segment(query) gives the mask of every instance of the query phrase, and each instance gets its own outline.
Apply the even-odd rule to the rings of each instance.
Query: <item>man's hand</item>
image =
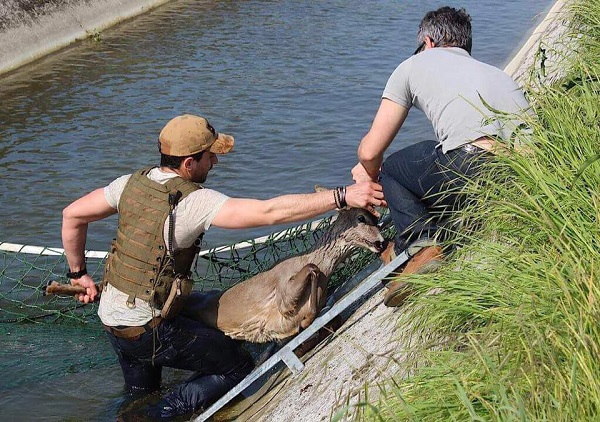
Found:
[[[70,279],[72,285],[78,285],[86,288],[86,294],[76,294],[75,299],[83,303],[90,303],[95,301],[98,291],[95,284],[90,275],[87,274],[78,279]]]
[[[365,208],[377,217],[381,216],[374,208],[379,206],[386,207],[387,203],[384,198],[382,187],[380,184],[370,181],[366,181],[351,185],[346,187],[346,201],[349,207],[356,207]]]
[[[369,174],[361,163],[358,163],[351,171],[352,177],[354,181],[358,183],[363,182],[377,182],[377,177],[374,178]]]

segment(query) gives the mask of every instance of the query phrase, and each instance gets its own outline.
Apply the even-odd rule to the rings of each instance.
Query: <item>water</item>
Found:
[[[0,168],[2,172],[0,241],[60,247],[61,210],[73,200],[122,174],[157,162],[156,138],[163,125],[173,116],[187,112],[203,115],[219,130],[236,136],[235,152],[224,157],[210,175],[206,185],[232,196],[267,198],[285,193],[311,191],[315,184],[338,185],[351,183],[350,171],[356,160],[356,146],[371,124],[384,84],[396,65],[414,51],[416,28],[425,11],[439,7],[439,2],[361,1],[301,2],[290,0],[231,2],[178,0],[102,34],[100,43],[89,40],[0,80]],[[114,420],[120,403],[121,373],[100,328],[62,325],[3,325],[0,329],[0,367],[4,376],[0,386],[0,420]],[[550,8],[551,1],[470,1],[454,2],[454,6],[465,6],[474,19],[474,57],[503,68]],[[414,110],[391,149],[433,136],[431,129],[420,113]],[[105,250],[115,231],[116,218],[90,225],[87,248]],[[205,238],[209,247],[269,233],[272,229],[235,231],[212,229]]]

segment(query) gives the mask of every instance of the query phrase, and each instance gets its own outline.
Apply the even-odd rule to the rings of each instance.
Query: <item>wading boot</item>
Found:
[[[389,307],[398,307],[402,305],[408,296],[410,296],[414,291],[413,287],[408,283],[401,280],[403,275],[414,274],[421,274],[433,272],[439,268],[444,257],[441,247],[433,245],[425,247],[415,254],[406,265],[396,280],[389,282],[386,287],[388,288],[384,298],[384,304]]]

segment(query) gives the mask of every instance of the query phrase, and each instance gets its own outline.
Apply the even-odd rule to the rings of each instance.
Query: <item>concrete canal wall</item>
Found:
[[[4,0],[0,6],[0,75],[7,73],[86,38],[93,37],[105,29],[153,9],[170,0]],[[554,41],[563,26],[560,16],[566,1],[557,0],[548,14],[508,65],[504,71],[518,80],[523,78],[534,62],[541,43]]]
[[[44,1],[34,0],[3,0],[0,6],[0,74],[7,73],[88,37],[92,37],[103,30],[164,4],[170,0],[48,0]]]

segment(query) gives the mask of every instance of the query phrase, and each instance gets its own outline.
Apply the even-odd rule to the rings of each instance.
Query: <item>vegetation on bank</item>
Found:
[[[367,420],[415,420],[434,421],[457,420],[539,420],[590,421],[600,419],[600,103],[600,0],[575,0],[569,7],[570,31],[563,43],[571,47],[568,54],[562,53],[564,76],[549,84],[534,76],[528,93],[536,115],[526,119],[530,130],[519,134],[518,141],[527,147],[498,156],[486,171],[486,177],[470,188],[475,201],[457,218],[465,224],[456,241],[464,245],[455,252],[443,270],[435,274],[411,276],[412,280],[423,294],[436,286],[442,292],[416,295],[406,312],[399,312],[400,320],[410,318],[410,332],[402,335],[419,337],[418,347],[397,351],[399,360],[408,354],[408,376],[389,379],[378,402],[360,405],[359,418]],[[544,45],[548,52],[558,45]]]

